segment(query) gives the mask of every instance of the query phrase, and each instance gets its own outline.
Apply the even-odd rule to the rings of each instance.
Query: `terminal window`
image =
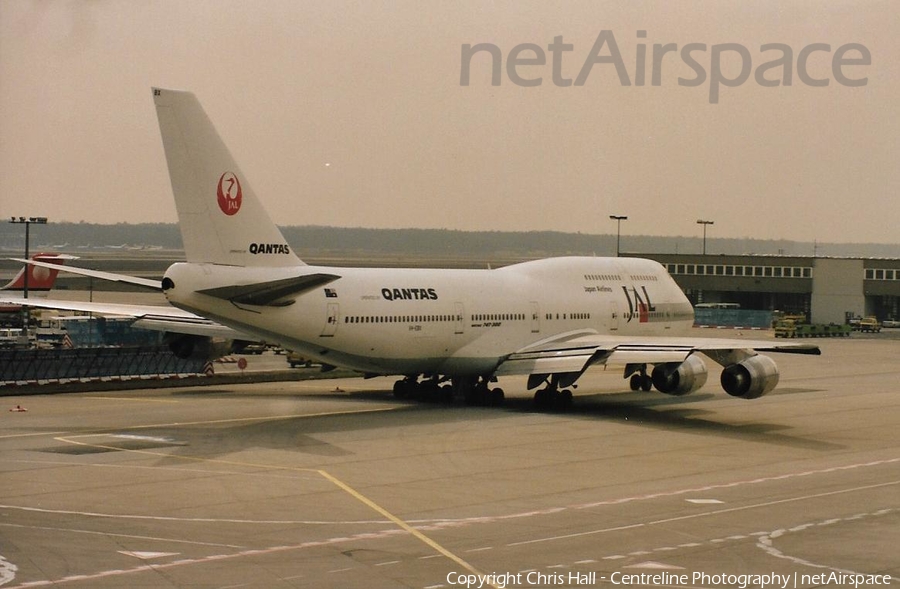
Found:
[[[676,264],[666,264],[668,273],[678,275],[718,276],[789,278],[812,278],[812,267],[756,266],[738,265],[730,265]],[[895,279],[900,280],[900,270],[883,270],[883,279],[891,280]],[[870,280],[875,279],[876,273],[875,269],[867,269],[866,278]],[[639,277],[648,279],[650,277]]]

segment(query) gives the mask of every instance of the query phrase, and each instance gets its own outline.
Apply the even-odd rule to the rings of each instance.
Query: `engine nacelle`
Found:
[[[218,338],[186,334],[166,333],[165,341],[174,355],[179,358],[184,359],[192,358],[208,360],[214,360],[230,353],[232,349],[232,341]]]
[[[677,396],[685,395],[696,391],[706,383],[708,372],[706,365],[699,357],[691,355],[683,363],[669,363],[656,365],[651,374],[653,385],[659,391],[666,394]]]
[[[776,364],[771,358],[761,355],[757,355],[747,359],[742,362],[728,366],[721,373],[721,385],[728,394],[742,399],[756,399],[772,391],[779,382],[779,372]]]

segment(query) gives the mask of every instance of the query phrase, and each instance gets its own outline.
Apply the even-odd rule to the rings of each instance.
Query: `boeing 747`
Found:
[[[633,390],[654,388],[669,395],[689,394],[706,384],[708,370],[701,354],[721,365],[721,387],[731,396],[755,400],[775,389],[780,375],[773,359],[758,352],[820,353],[816,345],[692,337],[693,308],[679,287],[658,262],[634,258],[568,257],[544,259],[484,270],[342,268],[307,265],[301,261],[273,222],[193,93],[153,88],[153,93],[187,260],[170,266],[159,286],[175,309],[155,308],[153,316],[173,332],[181,322],[191,327],[182,331],[195,338],[229,332],[278,344],[327,365],[348,368],[370,376],[398,375],[393,391],[400,397],[434,393],[492,405],[501,401],[504,393],[493,385],[498,376],[523,375],[541,407],[572,402],[570,388],[590,366],[621,364]]]

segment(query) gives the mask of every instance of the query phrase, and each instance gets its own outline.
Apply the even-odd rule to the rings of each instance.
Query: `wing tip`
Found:
[[[822,355],[821,349],[817,346],[813,345],[797,345],[795,346],[775,346],[767,348],[754,348],[755,350],[760,352],[781,353],[812,355],[818,356]]]

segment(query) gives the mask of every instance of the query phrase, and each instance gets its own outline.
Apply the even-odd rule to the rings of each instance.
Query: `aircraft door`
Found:
[[[532,318],[531,316],[531,333],[540,333],[540,317],[539,302],[530,302]]]
[[[339,303],[328,303],[326,311],[326,321],[321,334],[321,337],[333,337],[335,334],[338,326],[339,310]]]
[[[453,304],[455,308],[454,327],[455,325],[454,332],[456,334],[463,334],[465,322],[464,307],[461,302],[457,302]]]
[[[618,320],[618,306],[616,302],[612,301],[609,303],[610,321],[609,328],[611,331],[618,330],[619,325]]]

